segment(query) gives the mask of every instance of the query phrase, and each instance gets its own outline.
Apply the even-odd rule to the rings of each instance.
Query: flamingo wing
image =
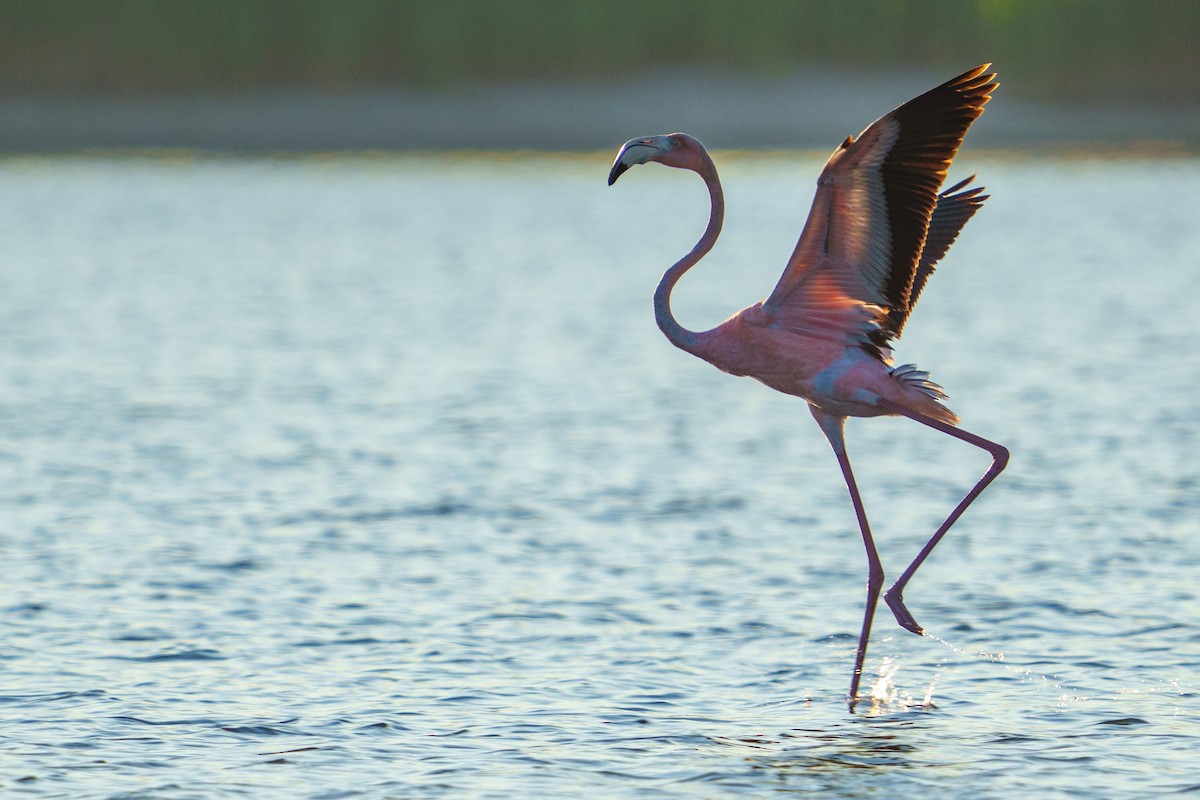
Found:
[[[798,244],[778,284],[762,307],[782,327],[810,333],[845,334],[881,345],[898,335],[927,277],[982,201],[977,188],[955,193],[965,182],[938,196],[938,190],[969,126],[980,114],[997,84],[985,63],[905,103],[866,128],[857,139],[850,137],[833,153],[821,173],[813,205]]]
[[[972,176],[939,193],[913,280],[906,308],[902,309],[894,307],[889,310],[887,329],[898,338],[930,275],[956,239],[964,225],[982,206],[989,196],[982,193],[985,187],[979,186],[964,189],[976,176]]]

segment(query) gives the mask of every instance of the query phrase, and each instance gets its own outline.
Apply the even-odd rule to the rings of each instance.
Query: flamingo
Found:
[[[938,192],[968,128],[981,114],[998,82],[984,63],[907,102],[870,124],[857,138],[849,137],[831,154],[820,175],[812,207],[796,247],[772,293],[764,300],[744,309],[709,331],[695,332],[682,327],[671,313],[670,298],[677,281],[713,247],[723,225],[724,195],[714,162],[699,140],[683,132],[630,139],[618,152],[607,179],[610,186],[630,167],[650,161],[695,172],[705,181],[712,203],[707,227],[693,249],[664,273],[653,298],[657,324],[672,344],[735,376],[749,376],[771,388],[804,399],[837,458],[856,514],[868,561],[866,606],[848,695],[850,711],[855,709],[873,617],[884,582],[884,573],[847,453],[844,432],[847,417],[903,416],[987,451],[992,463],[882,596],[901,627],[922,636],[924,631],[902,601],[904,588],[947,531],[1008,463],[1006,447],[957,427],[958,417],[941,402],[948,397],[926,372],[911,364],[893,365],[891,341],[898,338],[933,269],[987,198],[981,186],[968,188],[974,176]]]

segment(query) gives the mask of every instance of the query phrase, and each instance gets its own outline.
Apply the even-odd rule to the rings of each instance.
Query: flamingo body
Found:
[[[938,395],[913,382],[861,347],[838,341],[835,330],[824,331],[815,327],[805,335],[798,335],[782,327],[777,319],[758,303],[743,310],[712,330],[699,334],[694,353],[728,374],[750,377],[777,391],[803,398],[818,409],[837,416],[869,417],[895,414],[879,404],[880,398],[951,423],[958,419],[938,401]]]
[[[857,138],[849,137],[831,154],[818,180],[815,198],[796,247],[771,295],[708,331],[692,332],[678,323],[670,310],[670,296],[677,281],[713,247],[722,227],[725,201],[715,165],[702,143],[685,133],[633,138],[620,149],[608,177],[610,186],[630,167],[651,161],[696,172],[710,191],[710,222],[693,249],[664,273],[653,298],[657,323],[670,342],[732,375],[752,377],[772,389],[804,399],[835,452],[853,504],[868,557],[867,602],[848,699],[854,710],[875,607],[882,595],[901,626],[917,634],[924,633],[903,602],[902,590],[948,529],[1007,464],[1009,452],[1002,446],[956,427],[959,418],[942,403],[946,393],[915,365],[893,365],[891,341],[897,339],[934,268],[987,197],[967,179],[939,192],[951,162],[969,126],[980,115],[997,83],[983,64],[903,104],[867,127]],[[888,591],[882,593],[884,573],[846,451],[843,426],[848,417],[904,416],[988,451],[993,464],[954,509]]]

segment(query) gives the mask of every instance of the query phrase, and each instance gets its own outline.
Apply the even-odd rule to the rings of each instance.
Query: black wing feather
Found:
[[[934,210],[939,204],[938,189],[945,178],[946,172],[971,123],[978,118],[996,86],[994,75],[985,73],[989,65],[982,65],[959,76],[900,106],[888,115],[898,124],[899,133],[881,168],[891,241],[890,269],[884,291],[889,308],[898,312],[900,327],[915,301],[914,284]],[[961,210],[962,203],[952,203],[946,208]],[[950,236],[945,247],[955,238]],[[899,335],[899,326],[892,333]]]
[[[956,239],[964,225],[982,206],[989,196],[982,193],[985,187],[980,186],[964,189],[976,176],[972,176],[939,193],[930,222],[905,308],[891,307],[886,327],[898,338],[930,275]]]

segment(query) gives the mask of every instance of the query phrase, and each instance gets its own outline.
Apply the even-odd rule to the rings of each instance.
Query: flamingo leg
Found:
[[[858,701],[858,693],[873,619],[884,580],[884,571],[870,529],[864,505],[861,498],[845,447],[844,432],[845,418],[829,415],[810,406],[812,412],[832,446],[842,471],[853,505],[863,539],[868,561],[867,593],[864,616],[848,696],[849,708],[852,714]]]
[[[950,528],[970,505],[1007,465],[1010,453],[1004,446],[888,401],[881,399],[879,404],[890,410],[985,450],[992,456],[992,463],[988,469],[948,516],[901,575],[884,594],[884,598],[901,627],[923,636],[923,630],[903,603],[903,591],[908,582]]]

